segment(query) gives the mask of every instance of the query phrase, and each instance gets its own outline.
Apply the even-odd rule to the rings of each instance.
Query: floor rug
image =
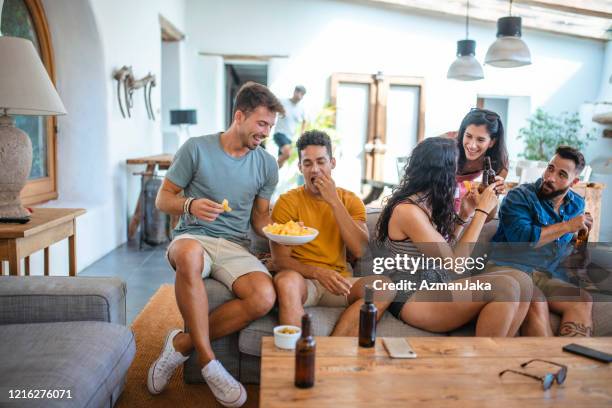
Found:
[[[167,333],[171,328],[183,328],[183,321],[176,304],[174,285],[162,285],[134,321],[132,327],[136,341],[136,353],[135,358],[128,372],[125,388],[115,407],[123,408],[146,407],[169,407],[173,408],[194,407],[217,407],[222,405],[217,403],[206,384],[185,384],[182,379],[182,365],[177,371],[166,388],[161,394],[154,396],[148,393],[146,384],[147,372],[152,362],[158,357]],[[258,407],[259,387],[254,385],[247,385],[248,399],[244,407],[253,408]]]

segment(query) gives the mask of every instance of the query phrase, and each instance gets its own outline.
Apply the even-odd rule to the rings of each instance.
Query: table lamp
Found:
[[[179,147],[190,137],[189,132],[189,126],[197,124],[197,112],[193,108],[188,110],[170,110],[170,119],[171,125],[179,125],[181,132],[179,136]]]
[[[32,144],[27,134],[15,126],[15,120],[10,115],[52,116],[65,114],[66,110],[56,91],[42,62],[31,41],[16,37],[0,36],[0,96],[0,222],[28,222],[30,213],[21,205],[20,193],[27,181],[32,165]]]

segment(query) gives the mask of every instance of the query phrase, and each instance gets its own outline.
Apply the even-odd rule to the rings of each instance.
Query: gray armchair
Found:
[[[4,394],[9,389],[28,390],[32,389],[70,390],[71,399],[40,399],[28,401],[28,407],[113,407],[123,389],[126,374],[135,354],[135,340],[131,330],[126,327],[126,284],[117,278],[71,277],[25,277],[1,276],[0,281],[0,336],[2,369],[0,373],[0,386]],[[0,395],[0,406],[10,406],[24,401],[10,401],[6,395]]]

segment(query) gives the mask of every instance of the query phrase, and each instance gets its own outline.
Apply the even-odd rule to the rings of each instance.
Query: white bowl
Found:
[[[274,335],[274,340],[275,346],[282,349],[291,350],[295,349],[296,342],[300,338],[301,334],[301,330],[298,326],[284,325],[277,326],[273,329]],[[280,329],[281,330],[285,328],[289,328],[297,331],[296,333],[290,334],[280,333]]]
[[[318,235],[318,230],[308,227],[304,227],[311,231],[311,234],[307,235],[301,235],[297,236],[291,235],[279,235],[270,233],[265,230],[263,231],[267,238],[271,240],[280,244],[287,245],[302,245],[307,243],[315,239]]]

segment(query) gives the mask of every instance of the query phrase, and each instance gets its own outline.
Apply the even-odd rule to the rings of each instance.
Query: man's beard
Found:
[[[549,192],[544,192],[543,190],[544,184],[551,188],[551,185],[543,182],[540,188],[537,193],[537,195],[540,199],[549,200],[553,199],[564,194],[569,190],[570,186],[567,187],[563,189],[553,190]]]

